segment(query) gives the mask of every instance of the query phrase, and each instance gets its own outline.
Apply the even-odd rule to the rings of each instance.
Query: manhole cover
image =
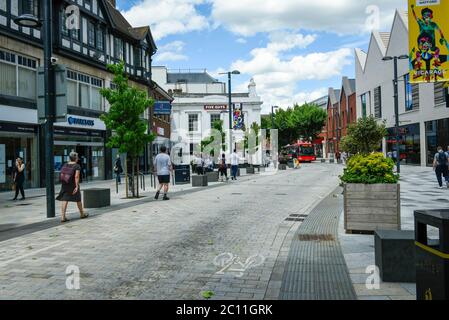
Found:
[[[299,236],[299,240],[302,241],[335,241],[335,240],[334,236],[329,234],[325,235],[304,234],[300,234]]]
[[[288,218],[286,219],[285,220],[285,221],[296,222],[303,222],[304,220],[304,218]]]
[[[230,195],[242,195],[242,193],[233,193]]]
[[[278,196],[286,196],[288,195],[284,193],[281,193],[277,194],[274,195]]]

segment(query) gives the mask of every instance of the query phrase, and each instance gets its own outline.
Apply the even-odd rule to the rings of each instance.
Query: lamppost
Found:
[[[409,59],[409,55],[402,55],[398,56],[387,56],[382,59],[384,61],[389,61],[394,60],[394,78],[393,82],[394,88],[394,103],[395,119],[396,141],[396,153],[397,169],[397,173],[400,173],[400,145],[399,138],[400,140],[399,127],[400,124],[399,119],[399,111],[398,88],[398,60],[402,60]]]
[[[44,129],[45,135],[45,166],[46,172],[45,176],[47,203],[47,218],[55,218],[55,197],[54,176],[53,159],[54,139],[53,126],[55,114],[55,107],[54,84],[55,79],[52,61],[52,0],[44,0],[40,2],[43,6],[44,18],[42,21],[31,13],[25,13],[13,20],[18,25],[24,27],[39,29],[43,27],[44,65],[44,83],[45,117]]]
[[[276,106],[272,106],[271,108],[272,112],[271,111],[272,125],[272,129],[275,129],[274,114],[274,110],[278,109],[280,107]]]
[[[237,75],[241,74],[239,70],[235,70],[231,72],[219,73],[220,75],[227,74],[228,76],[228,91],[229,119],[229,153],[232,153],[233,149],[233,143],[232,139],[233,135],[232,134],[233,130],[232,113],[232,98],[231,81],[232,75]]]

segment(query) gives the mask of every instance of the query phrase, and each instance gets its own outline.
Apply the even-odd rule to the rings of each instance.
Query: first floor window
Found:
[[[197,132],[199,131],[198,120],[198,114],[189,114],[189,132]]]
[[[219,114],[212,114],[210,115],[211,119],[211,128],[213,128],[214,123],[221,120],[221,115]]]
[[[37,60],[6,51],[0,50],[0,94],[20,97],[32,100],[36,100],[37,94]]]
[[[103,111],[104,109],[103,99],[100,93],[101,88],[103,88],[103,80],[97,78],[74,72],[69,70],[67,73],[67,102],[69,106],[72,106],[90,109],[99,111]]]

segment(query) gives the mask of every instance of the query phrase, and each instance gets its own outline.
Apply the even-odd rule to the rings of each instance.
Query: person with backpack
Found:
[[[226,181],[230,181],[229,180],[227,173],[226,155],[223,152],[219,165],[219,170],[221,181],[222,183],[223,181],[223,175],[226,179]]]
[[[59,194],[56,199],[62,202],[61,213],[61,224],[70,220],[66,218],[66,213],[67,207],[69,202],[76,202],[79,210],[81,219],[86,219],[89,215],[85,213],[82,205],[81,198],[81,193],[79,184],[80,182],[81,168],[77,162],[78,160],[78,154],[75,152],[71,152],[69,155],[69,162],[64,165],[61,170],[60,175],[61,189]]]
[[[449,172],[448,167],[448,155],[444,152],[442,147],[440,145],[437,149],[438,151],[435,155],[433,165],[434,170],[436,174],[440,190],[441,189],[443,188],[443,181],[442,177],[444,177],[446,181],[448,189],[449,187],[448,176]]]

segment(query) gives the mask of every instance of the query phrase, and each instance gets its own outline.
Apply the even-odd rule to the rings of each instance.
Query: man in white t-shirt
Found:
[[[171,161],[170,157],[167,153],[167,148],[163,145],[160,150],[161,152],[156,157],[154,161],[155,170],[157,174],[159,182],[159,188],[155,196],[156,201],[159,197],[161,189],[164,188],[164,195],[163,200],[169,200],[167,194],[169,189],[170,179],[170,174],[173,170]]]
[[[239,157],[237,154],[236,150],[234,149],[233,153],[231,155],[231,174],[232,180],[237,180],[237,176],[239,161]]]

